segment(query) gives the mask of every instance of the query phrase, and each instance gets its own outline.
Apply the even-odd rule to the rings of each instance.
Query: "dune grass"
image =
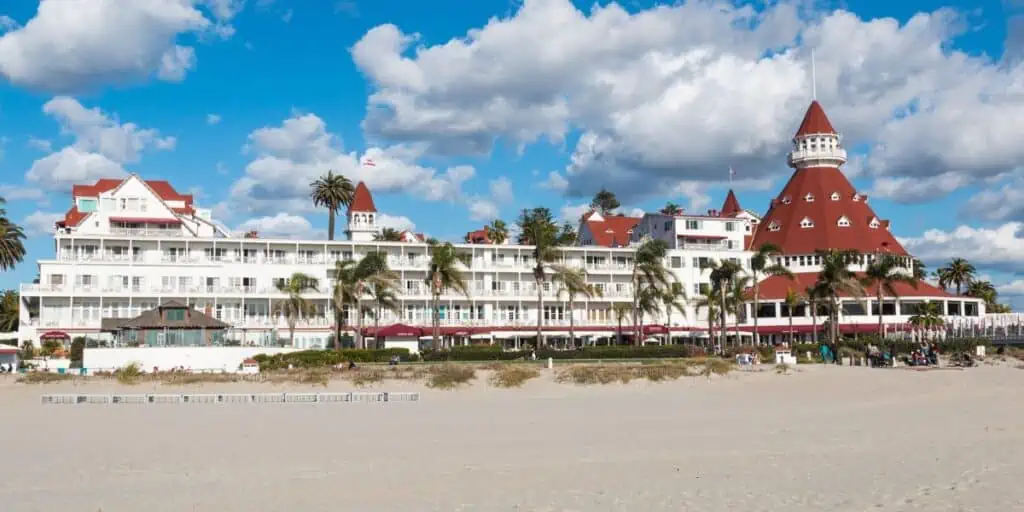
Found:
[[[31,372],[20,375],[15,382],[27,384],[44,384],[69,381],[75,379],[76,377],[72,375],[38,371],[39,372]]]
[[[498,365],[492,368],[493,373],[489,377],[490,386],[502,388],[517,388],[521,386],[531,379],[541,376],[539,370],[532,366],[508,364]]]
[[[431,388],[448,390],[456,388],[467,383],[476,377],[476,371],[474,367],[470,366],[450,364],[444,364],[430,368],[427,379],[427,386]]]

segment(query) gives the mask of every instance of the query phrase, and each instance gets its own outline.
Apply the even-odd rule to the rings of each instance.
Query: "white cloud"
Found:
[[[964,258],[979,267],[1018,272],[1024,263],[1024,233],[1024,223],[1016,222],[1009,222],[994,228],[976,228],[968,226],[960,226],[951,231],[935,229],[928,230],[918,237],[898,238],[907,251],[931,266],[945,263],[954,256]]]
[[[58,212],[49,212],[35,211],[24,218],[22,223],[25,227],[26,236],[31,237],[52,234],[54,230],[54,225],[56,221],[63,218],[65,214]]]
[[[44,139],[40,139],[30,136],[28,140],[28,146],[34,149],[48,153],[52,152],[53,150],[52,142],[48,140]]]
[[[541,188],[548,189],[557,192],[564,192],[569,188],[569,183],[558,171],[551,171],[548,175],[547,179],[542,181],[538,184]]]
[[[211,113],[207,115],[206,119],[206,123],[209,125],[215,125],[220,123],[222,119],[221,115]]]
[[[470,219],[476,221],[490,221],[496,219],[500,216],[500,212],[498,206],[493,202],[487,199],[477,198],[473,198],[467,202]]]
[[[920,203],[943,197],[949,193],[970,183],[972,179],[966,175],[949,172],[941,175],[922,177],[880,177],[875,180],[868,196],[874,198],[888,199],[900,203]]]
[[[18,28],[20,26],[18,22],[12,18],[6,15],[0,15],[0,33],[1,33]]]
[[[1009,173],[1005,180],[994,180],[995,186],[981,190],[965,201],[960,212],[967,217],[997,222],[1010,221],[1024,221],[1024,173]]]
[[[115,116],[109,115],[97,108],[87,109],[73,98],[60,96],[45,103],[42,110],[60,123],[62,133],[74,137],[73,143],[34,162],[26,175],[26,180],[49,190],[65,191],[76,183],[87,183],[103,177],[116,178],[126,174],[123,164],[139,162],[143,152],[149,149],[168,150],[175,148],[176,138],[162,136],[156,129],[144,129],[131,122],[121,123]]]
[[[267,216],[250,219],[240,224],[235,231],[241,234],[255,229],[261,237],[275,237],[295,239],[311,239],[315,238],[311,223],[304,217],[281,212],[273,216]]]
[[[996,289],[1000,296],[1009,297],[1020,297],[1024,296],[1024,280],[1013,280],[1013,281],[997,285],[996,284]]]
[[[24,200],[45,201],[45,195],[44,191],[38,188],[4,184],[0,184],[0,196],[8,201],[17,201]]]
[[[377,219],[377,224],[383,228],[389,228],[401,231],[414,231],[416,227],[415,223],[407,217],[403,216],[395,216],[384,214],[378,214]]]
[[[127,2],[120,0],[41,0],[35,15],[21,27],[9,31],[0,38],[0,74],[15,85],[57,92],[77,92],[110,83],[128,83],[154,75],[163,80],[179,81],[196,63],[194,48],[175,44],[181,34],[203,35],[209,33],[225,36],[234,30],[227,24],[241,7],[243,1],[207,0],[138,0]],[[208,18],[201,7],[212,14]]]
[[[998,63],[952,50],[953,41],[968,25],[950,9],[919,14],[902,23],[890,18],[865,20],[845,11],[801,12],[797,2],[773,2],[763,11],[730,3],[689,1],[628,12],[614,3],[581,12],[568,0],[525,0],[512,16],[493,19],[460,37],[430,45],[390,24],[372,28],[352,47],[353,60],[374,86],[363,127],[371,136],[404,142],[423,142],[434,152],[488,153],[498,139],[523,146],[545,138],[560,144],[574,128],[582,132],[565,175],[568,195],[587,196],[603,185],[627,201],[670,188],[680,181],[718,181],[729,164],[755,179],[785,172],[784,157],[810,96],[808,47],[818,49],[817,94],[848,145],[874,148],[867,159],[855,162],[851,169],[889,178],[965,175],[954,183],[965,183],[1024,164],[1023,126],[1013,121],[1024,114],[1024,64]]]
[[[503,176],[491,181],[489,185],[491,196],[497,203],[510,203],[514,201],[514,195],[512,187],[512,182],[506,177]]]
[[[328,131],[325,122],[314,114],[297,114],[277,126],[257,129],[250,134],[247,151],[256,155],[246,167],[244,176],[232,185],[230,194],[232,202],[242,211],[260,212],[273,211],[300,212],[313,209],[309,199],[309,183],[329,170],[342,174],[355,182],[364,181],[373,193],[403,192],[422,200],[433,201],[457,201],[462,199],[462,185],[476,174],[472,166],[453,166],[442,172],[413,163],[423,154],[420,149],[408,146],[395,146],[388,148],[371,147],[360,156],[355,152],[344,152],[339,138]]]
[[[590,203],[571,204],[566,204],[560,208],[560,218],[563,222],[578,223],[583,214],[587,213],[591,210]]]

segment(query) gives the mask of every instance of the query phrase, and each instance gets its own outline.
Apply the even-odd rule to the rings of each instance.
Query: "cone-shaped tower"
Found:
[[[788,158],[789,164],[796,169],[780,194],[772,200],[770,208],[757,229],[752,246],[756,248],[769,243],[779,247],[784,255],[809,255],[818,249],[849,249],[864,253],[890,253],[898,255],[908,255],[904,249],[890,232],[888,222],[877,218],[871,207],[867,203],[867,196],[858,193],[839,168],[846,162],[846,152],[820,104],[813,100],[793,140],[794,147]]]
[[[377,211],[371,194],[364,182],[360,181],[354,190],[353,199],[348,212],[348,224],[347,231],[350,241],[372,241],[378,232],[378,227],[376,223]]]

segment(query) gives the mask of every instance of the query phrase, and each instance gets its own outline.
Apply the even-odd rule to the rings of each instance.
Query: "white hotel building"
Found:
[[[299,321],[295,330],[296,348],[327,347],[334,325],[330,272],[337,260],[358,259],[371,251],[386,251],[390,266],[400,277],[400,313],[384,312],[379,325],[406,324],[430,330],[430,294],[424,283],[429,258],[427,245],[414,235],[405,242],[376,242],[377,212],[369,191],[361,182],[347,216],[348,241],[271,239],[231,233],[166,181],[147,181],[136,176],[73,187],[73,206],[54,229],[55,258],[39,260],[39,284],[23,284],[19,339],[38,342],[41,336],[111,340],[103,319],[126,319],[171,300],[188,304],[234,326],[225,338],[241,344],[276,345],[289,338],[287,322],[276,313],[276,303],[286,298],[274,285],[298,271],[319,279],[319,290],[308,294],[316,313]],[[442,301],[442,333],[458,339],[512,343],[533,336],[540,315],[548,337],[566,337],[570,314],[574,316],[578,336],[586,338],[613,337],[618,323],[611,305],[631,300],[632,245],[649,236],[670,242],[666,265],[692,298],[711,283],[702,262],[734,258],[749,269],[750,249],[770,242],[783,249],[778,261],[797,273],[796,281],[776,277],[762,281],[759,322],[762,338],[777,339],[789,325],[788,312],[780,302],[788,288],[801,292],[816,274],[815,248],[853,248],[866,254],[860,268],[878,253],[890,253],[910,257],[839,170],[846,155],[819,105],[814,102],[797,134],[789,163],[797,170],[763,220],[755,213],[741,208],[731,190],[722,209],[704,214],[646,214],[642,219],[592,213],[581,218],[578,246],[563,249],[562,264],[586,268],[589,280],[604,292],[598,298],[578,299],[572,312],[556,284],[544,283],[544,307],[538,311],[530,247],[517,245],[457,244],[472,260],[466,270],[470,295],[444,294]],[[976,317],[985,314],[980,300],[953,296],[923,283],[916,289],[906,289],[883,305],[886,325],[903,326],[923,300],[941,300],[949,316]],[[876,330],[875,304],[865,311],[862,300],[845,302],[839,325],[844,332]],[[686,315],[673,314],[670,329],[673,338],[707,337],[705,311],[690,306]],[[807,338],[812,318],[804,306],[794,311],[797,335]],[[645,318],[645,335],[665,336],[665,316]],[[750,306],[738,325],[745,339],[751,334]],[[347,311],[343,326],[356,323]],[[368,312],[362,326],[374,325]]]

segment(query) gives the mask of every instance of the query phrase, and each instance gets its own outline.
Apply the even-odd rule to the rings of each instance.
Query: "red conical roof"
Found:
[[[730,189],[720,211],[720,215],[723,217],[729,217],[737,215],[743,211],[732,189]]]
[[[361,180],[357,185],[354,191],[353,200],[349,208],[349,212],[376,212],[376,210],[372,196],[368,188]]]
[[[779,247],[783,254],[811,254],[817,249],[850,249],[865,253],[887,252],[898,255],[908,254],[888,229],[888,222],[877,218],[871,207],[865,202],[866,196],[858,196],[853,186],[837,167],[813,167],[797,169],[758,226],[752,246],[756,248],[769,243]],[[801,227],[805,218],[813,225]],[[872,228],[873,219],[877,221]],[[773,231],[773,225],[779,228]]]
[[[836,133],[819,102],[814,99],[808,108],[801,124],[795,136],[821,133],[825,133],[836,134]]]

